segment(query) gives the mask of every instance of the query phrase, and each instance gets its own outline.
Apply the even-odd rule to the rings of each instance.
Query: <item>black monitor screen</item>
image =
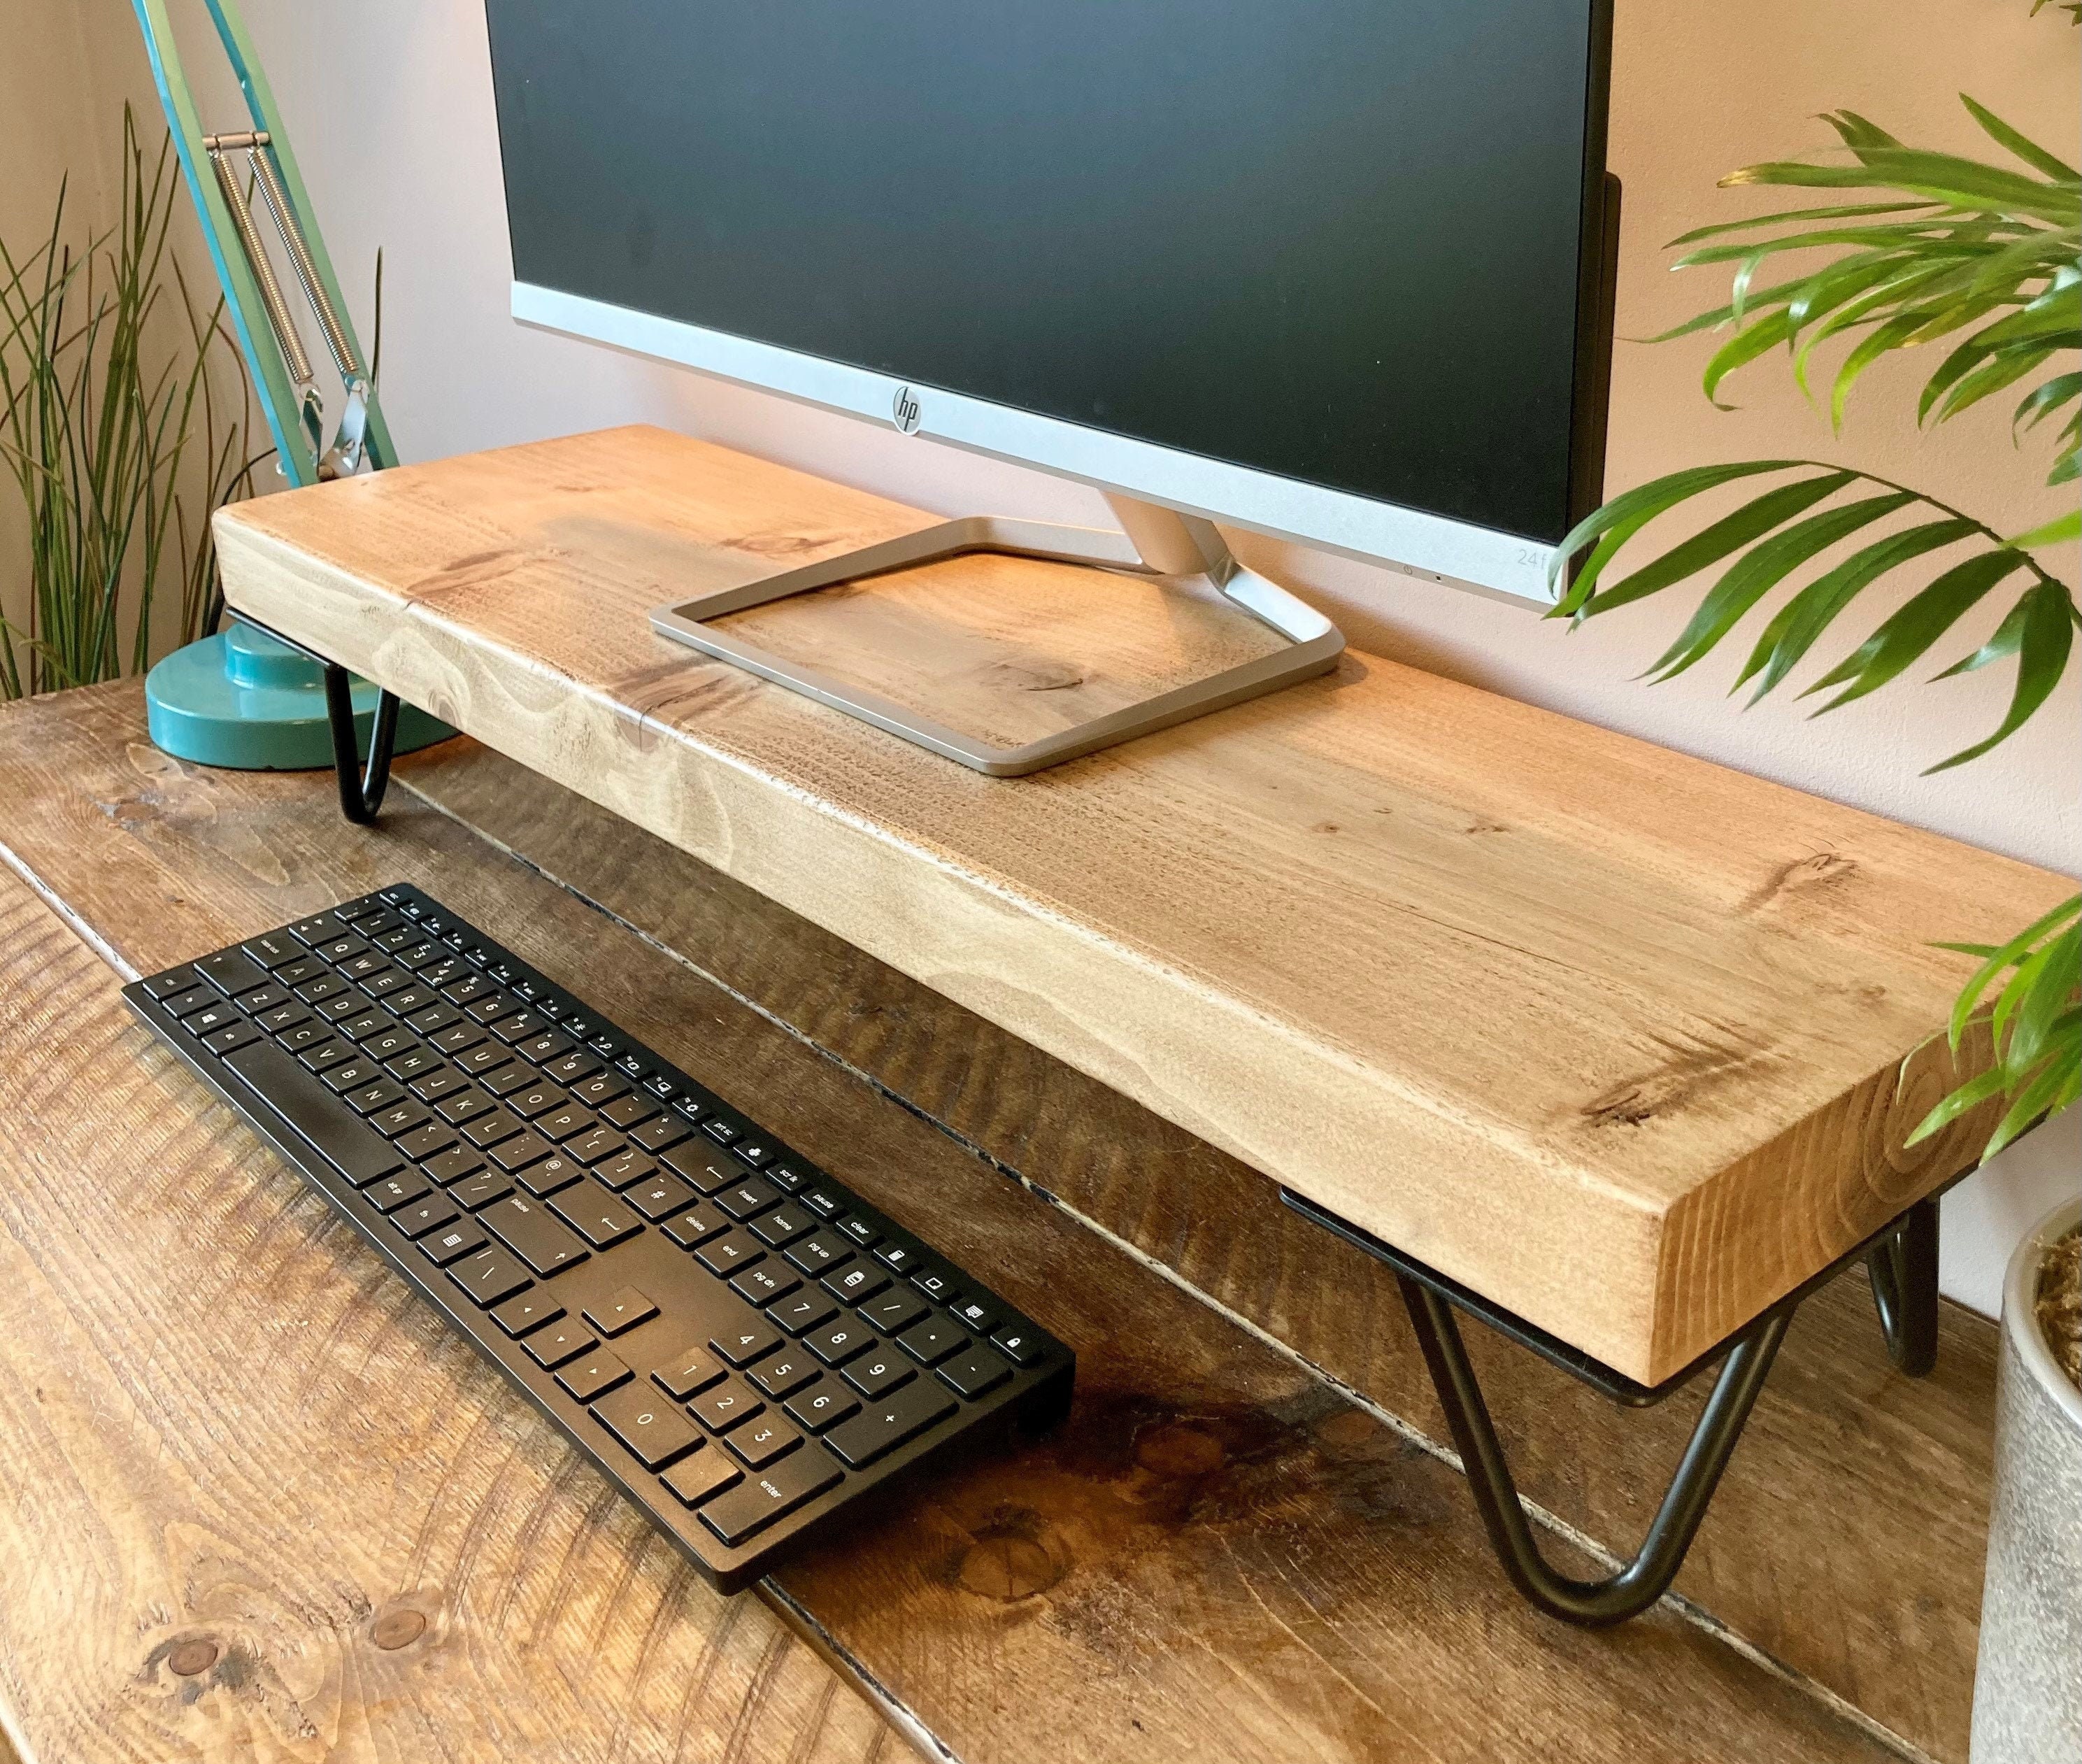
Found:
[[[487,0],[516,278],[1270,472],[1552,542],[1585,502],[1578,392],[1595,383],[1584,256],[1595,247],[1603,150],[1601,0]]]

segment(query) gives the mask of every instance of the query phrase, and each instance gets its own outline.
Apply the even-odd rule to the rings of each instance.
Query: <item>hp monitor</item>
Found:
[[[1022,523],[960,523],[934,537],[939,552],[987,543],[1115,565],[1236,573],[1208,522],[1272,534],[1481,589],[1543,601],[1555,543],[1599,500],[1616,196],[1604,167],[1608,0],[487,0],[519,319],[666,360],[1097,485],[1115,496],[1130,543],[1055,540]],[[1255,577],[1233,596],[1329,666],[1335,631]]]

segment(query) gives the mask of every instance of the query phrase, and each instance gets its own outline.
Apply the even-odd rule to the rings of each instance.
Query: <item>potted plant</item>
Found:
[[[223,327],[223,301],[199,314],[168,241],[180,185],[168,140],[149,157],[126,105],[117,222],[77,250],[67,242],[67,193],[61,185],[50,230],[33,248],[18,253],[0,241],[0,457],[20,496],[28,540],[27,580],[0,583],[0,699],[106,680],[142,669],[154,659],[155,616],[166,639],[183,643],[214,627],[220,611],[208,512],[251,487],[243,360]],[[227,413],[221,378],[228,368],[237,371],[239,407]],[[170,584],[180,597],[175,617],[163,616],[162,597]]]
[[[2012,427],[2027,435],[2060,420],[2046,483],[2075,484],[2082,417],[2082,175],[1969,97],[1966,108],[2004,157],[1988,162],[1911,147],[1849,111],[1827,117],[1842,144],[1841,158],[1754,165],[1723,181],[1843,192],[1822,204],[1706,227],[1684,236],[1679,267],[1733,264],[1731,299],[1665,335],[1725,331],[1704,373],[1709,399],[1732,372],[1781,350],[1803,390],[1824,352],[1836,359],[1827,399],[1834,424],[1864,372],[1890,352],[1941,343],[1919,402],[1919,420],[1935,424],[2022,385]],[[1932,770],[1969,763],[2004,741],[2046,705],[2067,669],[2079,614],[2074,590],[2034,554],[2082,534],[2082,510],[2011,537],[1926,491],[1818,460],[1768,459],[1680,470],[1613,498],[1563,542],[1554,576],[1582,557],[1553,614],[1580,622],[1723,568],[1678,637],[1647,671],[1653,680],[1674,678],[1713,652],[1754,611],[1761,622],[1735,682],[1756,700],[1785,685],[1874,587],[1919,564],[1934,575],[1803,688],[1830,711],[1896,681],[1985,600],[2007,609],[1992,635],[1933,677],[2013,664],[2011,703],[1996,729]],[[2005,1289],[1995,1496],[1972,1730],[1976,1764],[2037,1764],[2082,1757],[2082,1390],[2077,1390],[2076,1200],[2057,1209],[2018,1248]],[[1979,959],[1953,1011],[1948,1034],[1955,1053],[1970,1035],[1994,1050],[1987,1067],[1945,1097],[1910,1137],[1912,1144],[1969,1110],[2001,1099],[1984,1159],[2082,1093],[2082,895],[1997,946],[1945,945]],[[1614,561],[1666,512],[1739,485],[1745,500],[1615,580]],[[1769,273],[1789,252],[1803,268],[1782,280]]]

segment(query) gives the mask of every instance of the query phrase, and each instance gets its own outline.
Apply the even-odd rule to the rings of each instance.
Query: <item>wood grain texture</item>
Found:
[[[1900,1142],[1948,1079],[1942,1047],[1928,1047],[1899,1097],[1895,1067],[1937,1028],[1966,964],[1928,941],[2007,934],[2068,890],[2050,874],[1373,658],[1353,655],[1334,676],[1026,780],[989,780],[650,634],[649,605],[766,569],[778,546],[805,559],[918,525],[917,512],[657,430],[627,429],[407,468],[245,504],[218,517],[230,599],[764,893],[1644,1381],[1675,1370],[1959,1167],[1990,1123],[1981,1115],[1907,1153]],[[945,593],[935,616],[959,622],[971,598]]]
[[[1442,1442],[1448,1437],[1388,1271],[1289,1213],[1259,1174],[684,854],[474,742],[458,739],[403,762],[398,783],[613,914],[1014,1174],[1173,1270],[1181,1279]],[[1888,1365],[1863,1272],[1852,1271],[1808,1302],[1798,1319],[1677,1589],[1739,1636],[1827,1687],[1929,1756],[1964,1764],[1983,1564],[1997,1331],[1986,1319],[1945,1305],[1937,1369],[1925,1381],[1904,1379]],[[1646,1524],[1705,1394],[1696,1387],[1647,1412],[1622,1413],[1559,1372],[1477,1327],[1467,1332],[1516,1471],[1529,1497],[1618,1554],[1630,1550]]]
[[[1890,1754],[1835,1708],[1666,1607],[1616,1636],[1563,1630],[1526,1610],[1496,1576],[1456,1476],[1430,1453],[1018,1184],[669,956],[409,795],[372,831],[342,824],[324,778],[201,773],[150,750],[133,686],[0,712],[6,858],[122,962],[147,970],[396,876],[427,886],[574,989],[607,998],[629,1028],[761,1116],[1071,1341],[1080,1354],[1080,1394],[1068,1425],[1032,1448],[920,1486],[768,1584],[767,1596],[900,1720],[963,1760],[1876,1760]],[[525,1664],[579,1679],[587,1733],[642,1757],[640,1715],[700,1688],[706,1609],[682,1573],[673,1610],[651,1590],[676,1572],[633,1513],[596,1491],[549,1428],[501,1386],[320,1204],[115,1012],[112,977],[78,1005],[46,933],[6,982],[58,1000],[80,1063],[130,1061],[152,1105],[128,1111],[143,1140],[109,1143],[122,1182],[78,1139],[49,1147],[78,1105],[44,1104],[29,1145],[36,1179],[0,1191],[10,1255],[6,1302],[58,1348],[26,1349],[7,1388],[28,1393],[76,1365],[102,1364],[127,1405],[79,1424],[77,1454],[39,1486],[45,1530],[65,1518],[105,1570],[154,1561],[174,1497],[150,1479],[171,1458],[210,1504],[206,1563],[236,1585],[203,1619],[227,1623],[280,1605],[330,1614],[325,1589],[442,1585],[454,1610],[563,1614],[601,1659],[572,1660],[555,1630]],[[144,1656],[134,1613],[78,1606],[13,1548],[0,1556],[8,1698],[23,1711],[133,1694]],[[416,1496],[440,1509],[451,1548],[402,1552],[410,1572],[347,1581],[327,1553],[382,1550]],[[791,1736],[790,1706],[745,1689],[732,1734]],[[255,1618],[242,1683],[291,1672]],[[195,1568],[161,1593],[166,1626],[199,1621],[180,1597],[219,1583]],[[144,1286],[186,1308],[134,1320],[124,1294]],[[603,1541],[567,1572],[566,1537],[591,1523]],[[133,1461],[141,1493],[80,1469]],[[415,1710],[436,1689],[414,1679],[381,1705]],[[480,1724],[520,1720],[502,1697],[478,1699]],[[134,1500],[145,1520],[125,1531],[102,1513]],[[189,1147],[224,1166],[181,1182]],[[466,1659],[496,1648],[465,1627]],[[115,1448],[149,1425],[151,1452]],[[339,1707],[362,1688],[340,1672]],[[116,1687],[86,1663],[120,1666]]]
[[[11,872],[0,874],[0,1685],[32,1764],[176,1760],[860,1760],[908,1756],[910,1748],[786,1625],[757,1602],[721,1599],[272,1154],[133,1022],[116,996],[117,977]]]

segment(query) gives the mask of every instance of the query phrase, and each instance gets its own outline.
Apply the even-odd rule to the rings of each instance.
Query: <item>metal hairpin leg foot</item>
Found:
[[[1546,1563],[1533,1536],[1448,1299],[1400,1272],[1397,1281],[1492,1546],[1513,1584],[1528,1601],[1557,1618],[1589,1627],[1616,1624],[1639,1614],[1663,1596],[1679,1569],[1776,1356],[1790,1319],[1790,1306],[1760,1322],[1730,1351],[1667,1492],[1634,1559],[1605,1580],[1584,1580],[1559,1574]]]
[[[379,693],[373,722],[369,750],[365,769],[359,760],[349,673],[337,663],[325,662],[323,678],[341,809],[348,821],[367,825],[375,821],[387,787],[400,706],[398,697],[386,690]]]
[[[1938,1206],[1935,1198],[1919,1201],[1903,1215],[1898,1230],[1872,1246],[1866,1256],[1875,1305],[1891,1360],[1899,1369],[1910,1377],[1925,1377],[1933,1368],[1937,1359],[1938,1310]]]

